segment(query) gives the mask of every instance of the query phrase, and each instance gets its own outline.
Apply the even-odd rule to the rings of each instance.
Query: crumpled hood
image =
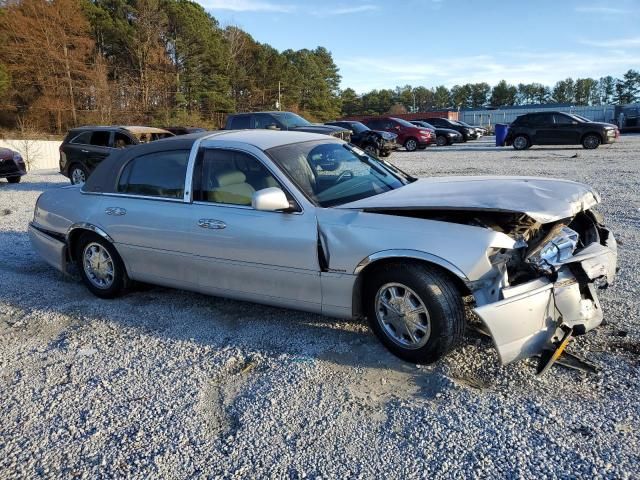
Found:
[[[600,197],[592,188],[584,184],[565,180],[530,177],[470,176],[438,177],[421,179],[398,189],[343,205],[337,208],[377,210],[394,209],[428,209],[498,211],[524,213],[543,224],[574,216],[579,212],[587,209],[600,202]]]

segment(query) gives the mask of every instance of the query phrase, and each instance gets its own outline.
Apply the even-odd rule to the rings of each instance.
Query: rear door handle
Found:
[[[199,227],[203,228],[212,229],[222,229],[226,228],[226,224],[222,221],[213,219],[199,219],[198,222]]]
[[[89,153],[89,151],[84,149],[82,149],[81,152],[84,153]]]

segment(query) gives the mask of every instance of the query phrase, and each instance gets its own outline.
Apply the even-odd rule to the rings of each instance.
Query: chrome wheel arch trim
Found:
[[[372,254],[360,261],[353,271],[354,275],[358,275],[368,266],[380,260],[387,259],[411,259],[424,261],[438,265],[447,270],[466,282],[468,281],[467,276],[456,266],[444,259],[435,255],[429,253],[416,250],[397,249],[397,250],[392,249],[377,252]]]
[[[83,222],[79,222],[71,225],[68,230],[66,235],[67,245],[69,242],[72,232],[79,229],[91,231],[91,232],[95,233],[111,243],[113,245],[114,241],[104,230],[97,226],[90,223]]]

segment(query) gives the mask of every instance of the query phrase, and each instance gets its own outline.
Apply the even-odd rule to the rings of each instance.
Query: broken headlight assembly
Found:
[[[553,228],[549,233],[540,243],[527,254],[526,261],[538,269],[547,273],[552,273],[555,267],[563,263],[573,255],[579,241],[579,234],[575,231],[563,225]]]

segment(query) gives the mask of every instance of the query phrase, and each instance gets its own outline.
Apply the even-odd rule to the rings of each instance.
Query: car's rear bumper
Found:
[[[617,266],[617,243],[610,232],[604,245],[593,243],[566,261],[557,272],[557,278],[553,281],[545,276],[516,286],[502,289],[502,300],[477,307],[475,311],[489,330],[498,351],[501,363],[505,364],[540,354],[546,349],[552,348],[553,343],[563,336],[561,327],[568,327],[577,334],[585,333],[600,325],[603,319],[603,313],[596,292],[596,287],[604,288],[614,280]]]
[[[67,247],[65,242],[37,228],[30,222],[28,229],[30,240],[34,249],[41,257],[44,261],[63,273],[67,273]]]

